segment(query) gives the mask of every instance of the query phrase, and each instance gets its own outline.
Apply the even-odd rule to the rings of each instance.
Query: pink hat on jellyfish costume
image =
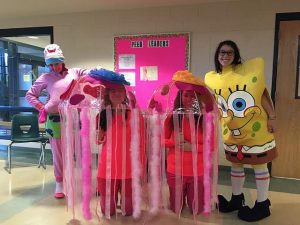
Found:
[[[216,193],[217,179],[217,166],[218,126],[218,113],[216,104],[213,96],[202,80],[188,71],[177,71],[174,75],[171,82],[160,86],[154,93],[149,103],[149,109],[154,109],[151,121],[151,133],[154,143],[154,140],[164,136],[164,125],[170,116],[167,115],[173,115],[173,117],[180,114],[193,120],[194,116],[189,115],[203,115],[203,125],[199,124],[203,127],[204,132],[203,141],[203,167],[204,173],[203,177],[204,189],[204,204],[197,207],[203,207],[203,213],[209,213],[212,207],[217,201]],[[151,190],[150,212],[157,212],[159,208],[159,203],[164,195],[160,191],[159,184],[164,183],[156,178],[156,174],[160,174],[156,167],[164,168],[164,165],[158,166],[163,160],[156,161],[156,159],[165,158],[164,153],[158,149],[166,147],[164,146],[157,146],[152,144],[150,146],[152,154],[150,157],[149,162],[150,184]],[[173,111],[174,109],[176,96],[183,91],[194,91],[195,95],[195,100],[192,111]],[[174,128],[174,136],[176,137],[179,130]],[[197,171],[197,162],[193,167],[193,171]],[[191,133],[199,128],[195,127],[191,129]],[[192,145],[196,147],[196,142],[192,141]],[[194,122],[189,125],[193,127]],[[195,133],[190,135],[196,137]],[[193,159],[195,156],[193,151]]]

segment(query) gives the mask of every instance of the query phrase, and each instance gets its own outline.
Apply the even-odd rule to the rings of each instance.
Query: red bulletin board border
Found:
[[[170,81],[174,73],[179,70],[189,70],[190,66],[190,33],[186,32],[180,33],[145,34],[135,35],[122,35],[114,37],[114,68],[116,72],[123,73],[132,73],[135,80],[135,84],[132,88],[136,95],[138,101],[141,108],[145,108],[152,94],[160,85]],[[154,79],[146,80],[142,79],[142,68],[147,67],[148,65],[150,69],[154,67],[157,74]],[[126,68],[121,66],[120,58],[127,55],[129,55],[131,61],[134,61],[133,66]]]

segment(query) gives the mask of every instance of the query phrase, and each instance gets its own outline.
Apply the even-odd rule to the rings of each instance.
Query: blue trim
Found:
[[[107,70],[103,68],[99,69],[94,69],[90,71],[89,75],[94,78],[98,80],[104,80],[112,83],[113,84],[117,84],[130,85],[130,82],[126,81],[126,80],[123,74],[120,74],[113,71]]]
[[[46,64],[46,65],[50,66],[48,65],[59,63],[64,63],[64,58],[50,58],[45,60]]]

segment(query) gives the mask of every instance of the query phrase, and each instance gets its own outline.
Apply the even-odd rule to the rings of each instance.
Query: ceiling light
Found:
[[[35,36],[27,36],[28,38],[33,39],[39,39],[39,37]]]

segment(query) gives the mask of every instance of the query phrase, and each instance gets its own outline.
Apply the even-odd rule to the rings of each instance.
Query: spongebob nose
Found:
[[[224,117],[225,122],[228,123],[233,120],[233,115],[234,117],[232,110],[227,110],[227,115],[225,119]]]
[[[227,114],[231,121],[233,118],[234,114],[232,110],[228,109],[227,112]]]

